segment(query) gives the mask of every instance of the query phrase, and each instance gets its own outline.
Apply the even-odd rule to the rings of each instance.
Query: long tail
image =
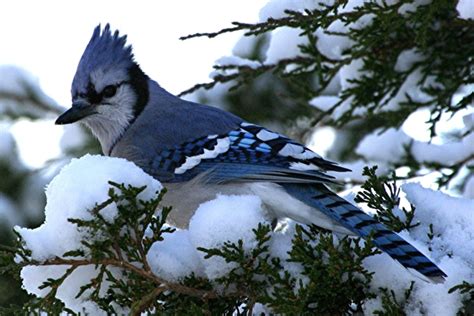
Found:
[[[362,211],[358,208],[337,195],[321,184],[307,185],[309,184],[280,184],[290,195],[315,208],[322,212],[359,236],[366,237],[372,234],[374,244],[380,249],[402,264],[406,269],[413,269],[420,273],[434,283],[444,282],[446,274],[429,259],[414,247],[384,225]]]

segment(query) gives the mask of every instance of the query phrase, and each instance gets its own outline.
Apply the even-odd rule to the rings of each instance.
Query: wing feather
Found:
[[[292,183],[324,183],[333,182],[334,177],[328,175],[326,171],[345,171],[349,170],[323,158],[304,146],[293,141],[286,137],[259,126],[247,123],[242,123],[240,129],[232,130],[222,135],[211,135],[199,138],[160,152],[144,169],[149,173],[159,178],[167,173],[166,182],[173,182],[187,181],[202,173],[206,173],[205,180],[211,183],[224,183],[229,181]]]

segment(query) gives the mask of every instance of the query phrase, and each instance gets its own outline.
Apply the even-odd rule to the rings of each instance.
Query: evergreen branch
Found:
[[[455,286],[451,288],[448,292],[449,293],[454,293],[452,292],[458,291],[463,294],[468,293],[470,294],[473,299],[474,299],[474,284],[463,281],[462,283]]]
[[[60,279],[62,283],[77,267],[91,265],[95,266],[99,265],[106,266],[112,266],[130,271],[152,282],[162,291],[173,291],[177,293],[199,298],[212,299],[222,296],[213,291],[205,291],[185,286],[178,283],[171,283],[157,276],[150,271],[147,271],[134,265],[129,262],[110,258],[108,259],[95,260],[89,259],[66,259],[57,257],[59,258],[49,259],[41,262],[33,260],[21,264],[22,267],[27,266],[46,266],[67,265],[72,266],[67,270],[67,274],[63,275]]]
[[[379,178],[376,174],[377,165],[371,168],[365,166],[362,174],[368,178],[362,186],[362,191],[358,193],[354,200],[358,203],[366,203],[367,206],[377,211],[374,218],[384,224],[392,230],[398,232],[405,229],[409,230],[419,225],[419,223],[413,223],[415,208],[411,203],[410,205],[411,209],[409,210],[399,207],[400,202],[399,193],[400,195],[400,190],[397,186],[395,173],[392,174],[392,178],[390,179]],[[395,213],[397,210],[402,212],[403,218]]]
[[[143,311],[144,313],[148,307],[156,300],[159,295],[163,293],[166,289],[167,288],[163,287],[160,286],[155,288],[152,292],[145,295],[142,300],[133,304],[132,307],[130,315],[134,316],[138,316],[142,315]],[[197,296],[200,297],[202,296]]]
[[[16,247],[8,246],[0,244],[0,252],[15,254],[17,253],[18,249]]]
[[[403,5],[410,4],[412,0],[404,0],[392,4],[384,3],[366,2],[350,11],[341,11],[347,1],[337,1],[332,6],[320,4],[316,9],[302,11],[287,11],[284,17],[253,24],[235,22],[233,27],[210,33],[197,33],[185,38],[204,36],[213,37],[225,33],[240,30],[247,30],[246,35],[264,34],[282,27],[288,27],[301,30],[300,36],[307,38],[308,43],[300,46],[301,55],[309,60],[304,64],[288,63],[299,70],[286,73],[276,64],[268,65],[258,70],[250,70],[243,66],[231,65],[215,69],[232,69],[238,73],[216,75],[212,82],[197,85],[181,93],[181,95],[193,92],[200,88],[211,89],[218,83],[237,82],[230,87],[231,92],[244,84],[249,84],[264,72],[271,72],[290,85],[300,87],[313,87],[305,90],[303,95],[300,88],[293,96],[299,98],[309,99],[320,95],[343,66],[358,60],[362,61],[361,75],[356,79],[348,81],[349,85],[339,92],[340,101],[330,109],[322,112],[312,122],[317,123],[326,118],[328,124],[342,127],[352,121],[366,119],[388,127],[399,127],[413,111],[421,107],[428,107],[431,113],[430,126],[431,137],[435,136],[435,128],[444,112],[454,114],[469,105],[474,97],[472,93],[464,97],[455,105],[451,105],[453,97],[462,86],[472,82],[472,67],[469,62],[474,52],[473,46],[468,44],[474,41],[473,33],[474,21],[458,19],[454,1],[436,0],[432,5],[420,6],[414,11],[402,15],[398,12]],[[327,34],[345,37],[354,44],[342,53],[342,60],[330,60],[318,50],[317,39],[314,33],[318,29],[322,29]],[[395,67],[401,54],[410,49],[424,58],[414,63],[407,69],[402,72]],[[427,97],[424,101],[403,91],[408,78],[420,73],[420,80],[416,83]],[[337,21],[347,26],[347,32],[328,31],[327,27]],[[316,87],[309,82],[302,82],[301,73],[313,74],[306,79],[311,81],[318,77],[318,83]],[[347,101],[350,107],[345,107],[339,117],[334,119],[330,116]],[[358,26],[359,19],[371,15],[371,22]],[[398,108],[394,110],[386,108],[393,101],[398,102]],[[362,109],[363,115],[353,115]]]
[[[374,311],[374,315],[383,316],[405,316],[406,314],[404,308],[409,302],[409,300],[413,292],[415,282],[412,281],[409,288],[405,290],[403,299],[400,303],[394,291],[386,288],[380,288],[382,301],[382,306],[383,310],[378,310]]]
[[[456,161],[448,163],[444,163],[432,161],[419,161],[413,156],[412,143],[405,146],[405,154],[403,159],[395,165],[395,167],[404,166],[409,167],[412,171],[408,174],[407,178],[422,176],[426,175],[426,171],[419,171],[424,169],[435,170],[439,171],[440,176],[436,181],[439,187],[445,187],[449,185],[453,179],[460,175],[461,170],[465,167],[470,168],[470,163],[474,161],[474,154],[468,155]]]
[[[237,73],[227,74],[218,74],[214,76],[213,81],[206,83],[197,84],[186,90],[181,92],[178,96],[183,96],[194,92],[200,89],[204,89],[208,90],[211,89],[219,83],[224,83],[231,82],[236,79],[238,79],[236,83],[230,89],[231,91],[236,89],[246,83],[251,79],[254,79],[263,74],[269,72],[275,72],[284,70],[288,65],[299,65],[302,67],[308,67],[311,63],[311,59],[304,56],[297,56],[293,58],[282,59],[274,64],[263,64],[258,67],[253,68],[253,67],[237,65],[224,65],[226,66],[217,65],[213,66],[214,69],[219,70],[237,70]]]
[[[236,26],[232,27],[224,28],[216,32],[206,32],[190,34],[185,36],[182,36],[178,39],[182,40],[186,40],[199,37],[204,37],[213,38],[219,35],[226,33],[233,32],[241,30],[245,30],[254,28],[254,29],[266,24],[265,23],[255,24],[250,24],[233,21],[231,24]]]
[[[31,104],[35,107],[42,111],[49,113],[58,114],[62,113],[63,109],[53,103],[49,103],[42,99],[36,90],[27,81],[23,80],[19,80],[19,84],[21,84],[23,90],[21,94],[16,93],[7,91],[0,91],[0,101],[12,101],[19,104]],[[4,114],[14,117],[19,115],[16,113],[8,113],[4,112]],[[32,118],[38,118],[38,117],[30,115],[25,115]]]
[[[58,107],[54,107],[49,104],[44,102],[38,98],[39,97],[31,93],[29,93],[26,95],[21,95],[4,91],[3,91],[1,92],[0,93],[0,100],[2,99],[8,101],[13,101],[22,104],[28,103],[32,103],[39,108],[43,110],[48,112],[52,112],[56,114],[60,114],[61,112],[59,108]]]
[[[219,35],[237,31],[246,30],[245,36],[256,35],[270,31],[284,26],[293,27],[297,27],[301,24],[311,23],[315,17],[313,11],[308,10],[301,12],[290,10],[285,10],[285,14],[289,15],[281,18],[269,18],[263,22],[251,24],[250,23],[232,22],[233,27],[225,28],[215,32],[208,32],[191,34],[189,35],[180,37],[180,40],[185,40],[198,37],[204,37],[213,38]],[[333,11],[335,7],[327,5],[326,10],[328,12]],[[340,15],[352,15],[352,12]],[[346,0],[341,2],[347,2]]]

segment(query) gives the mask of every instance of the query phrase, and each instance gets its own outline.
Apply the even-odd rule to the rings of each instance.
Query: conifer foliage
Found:
[[[77,233],[76,247],[43,258],[21,232],[15,234],[15,245],[1,245],[0,274],[20,277],[29,291],[28,302],[22,306],[1,307],[0,314],[58,314],[62,312],[73,315],[93,313],[144,315],[179,314],[202,315],[236,314],[329,315],[472,315],[474,311],[474,264],[472,236],[474,229],[472,200],[474,196],[474,107],[474,17],[459,11],[463,1],[441,0],[326,0],[313,2],[271,1],[262,10],[259,23],[234,22],[232,26],[215,32],[193,34],[182,38],[215,37],[228,32],[244,31],[247,48],[234,49],[234,55],[219,60],[215,66],[212,82],[198,84],[182,94],[195,93],[206,101],[225,104],[234,112],[253,122],[265,122],[303,141],[309,141],[320,128],[329,128],[335,136],[335,142],[324,154],[355,171],[337,179],[354,192],[353,200],[392,230],[398,232],[443,267],[448,276],[444,284],[431,284],[414,277],[374,247],[370,239],[363,240],[329,232],[315,226],[303,226],[290,221],[280,223],[275,227],[265,221],[251,228],[250,237],[220,241],[218,246],[195,245],[189,257],[205,266],[204,270],[190,268],[186,276],[172,277],[162,271],[156,261],[168,258],[157,250],[172,246],[174,251],[185,252],[181,237],[189,232],[175,228],[165,223],[173,207],[161,205],[165,189],[146,199],[141,196],[149,187],[110,181],[107,197],[80,211],[88,216],[67,218]],[[45,276],[33,292],[28,281],[28,270]],[[420,133],[426,132],[425,138],[410,133],[409,122],[417,118]],[[412,183],[404,184],[408,180],[421,181],[444,191],[434,191]],[[217,275],[205,270],[217,261],[224,267]],[[462,123],[445,130],[447,117]],[[113,217],[107,215],[111,208],[118,210]],[[182,241],[173,245],[171,235]],[[76,152],[84,153],[85,145]]]
[[[63,311],[72,314],[77,314],[56,298],[57,291],[74,271],[84,266],[94,266],[97,275],[84,283],[74,295],[87,301],[92,301],[103,311],[110,314],[129,313],[133,315],[169,313],[174,314],[224,314],[236,312],[243,315],[252,314],[256,304],[266,306],[277,314],[298,314],[315,313],[323,315],[333,315],[360,312],[365,299],[375,296],[368,287],[373,273],[362,266],[363,259],[378,253],[369,240],[363,243],[360,239],[340,238],[315,226],[305,227],[297,225],[288,258],[285,262],[271,253],[268,245],[273,237],[270,225],[261,224],[253,230],[257,243],[248,251],[241,239],[237,242],[225,242],[221,248],[198,248],[207,258],[220,257],[234,266],[227,274],[212,281],[191,274],[179,282],[171,282],[154,274],[146,256],[154,242],[162,242],[164,234],[172,234],[175,230],[164,223],[171,209],[165,206],[157,217],[156,212],[165,190],[146,202],[137,197],[145,189],[110,182],[109,198],[88,211],[93,215],[90,220],[68,219],[84,233],[80,249],[72,249],[61,256],[41,261],[33,258],[31,250],[27,249],[19,234],[16,247],[2,248],[2,272],[8,272],[18,275],[23,267],[68,266],[59,277],[46,279],[39,288],[47,290],[41,298],[32,298],[21,310],[26,313],[46,312],[56,314]],[[104,217],[100,212],[112,204],[118,208],[118,214],[112,222]],[[295,275],[288,270],[288,263],[297,264],[301,269],[301,275]],[[3,312],[20,312],[15,307]]]

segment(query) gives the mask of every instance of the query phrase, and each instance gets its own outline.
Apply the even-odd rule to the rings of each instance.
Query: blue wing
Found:
[[[178,182],[187,181],[198,175],[206,174],[205,181],[212,183],[223,183],[233,181],[268,181],[280,183],[309,183],[332,182],[333,178],[325,172],[330,171],[348,171],[348,169],[339,166],[335,163],[322,158],[307,148],[277,133],[272,132],[257,125],[242,123],[240,128],[223,135],[209,135],[159,152],[148,166],[144,166],[145,170],[164,182]]]
[[[187,181],[199,175],[204,182],[215,183],[261,181],[278,183],[292,196],[328,216],[357,235],[363,237],[372,236],[375,245],[407,268],[415,270],[434,282],[441,282],[446,275],[429,259],[398,235],[356,207],[335,194],[325,187],[324,183],[332,182],[333,178],[325,172],[330,171],[344,171],[348,170],[322,158],[307,148],[281,135],[252,124],[243,123],[239,129],[233,130],[224,135],[209,135],[158,153],[146,171],[164,182],[178,182]]]

